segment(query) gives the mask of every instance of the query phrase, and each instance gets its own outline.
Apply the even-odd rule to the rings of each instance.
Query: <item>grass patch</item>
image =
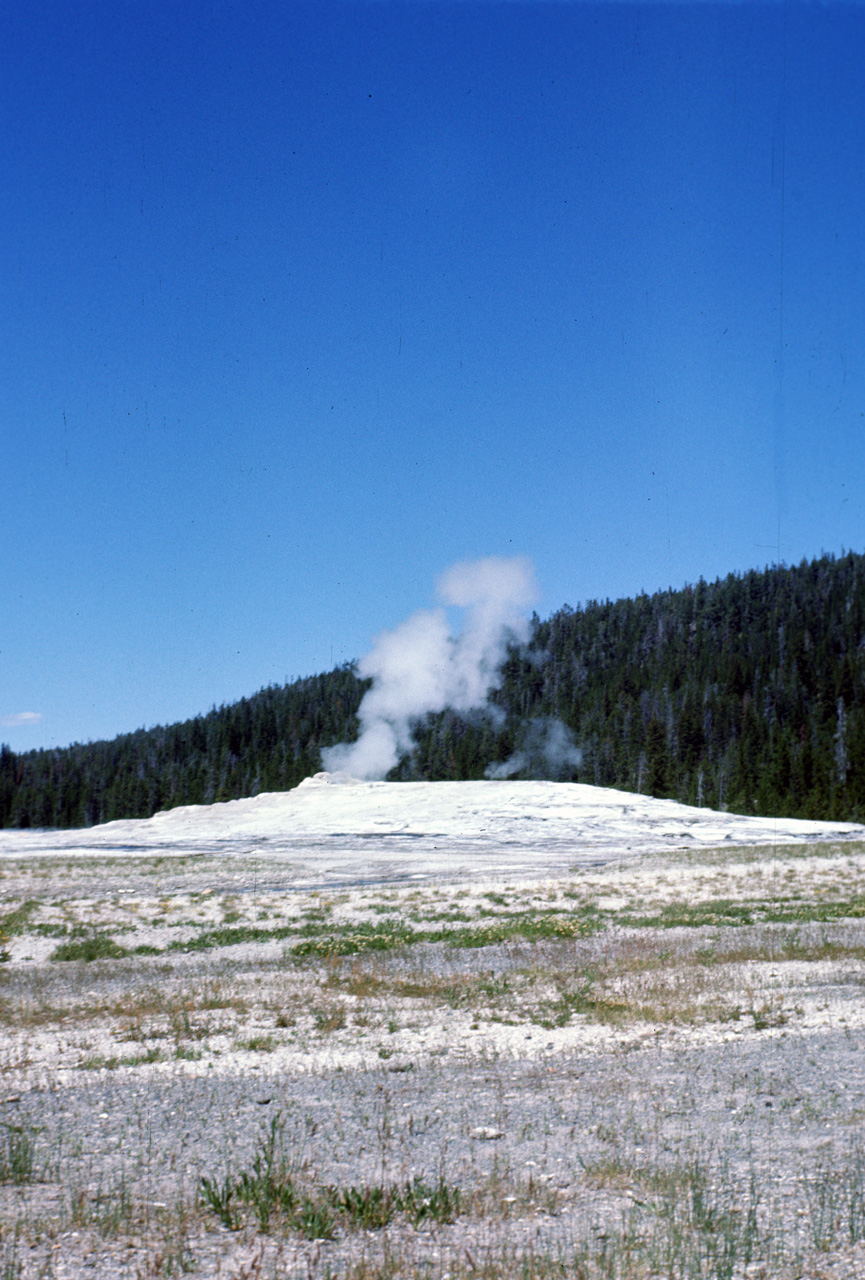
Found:
[[[586,907],[581,913],[563,915],[552,912],[540,914],[528,913],[497,917],[495,921],[459,929],[441,929],[433,935],[426,935],[426,941],[443,941],[456,948],[479,948],[518,939],[530,942],[549,940],[554,941],[590,937],[603,927],[604,921],[594,908]]]
[[[433,1222],[441,1224],[451,1223],[462,1209],[462,1192],[440,1178],[431,1184],[418,1176],[403,1184],[383,1184],[312,1187],[300,1185],[286,1161],[283,1141],[285,1122],[281,1114],[276,1115],[261,1138],[250,1168],[233,1177],[228,1173],[220,1180],[202,1175],[199,1186],[202,1203],[230,1230],[238,1230],[253,1216],[262,1232],[268,1232],[275,1218],[283,1228],[311,1240],[332,1238],[338,1225],[371,1232],[385,1227],[399,1214],[416,1226]]]
[[[712,1170],[703,1162],[695,1158],[683,1165],[630,1167],[626,1162],[612,1170],[601,1169],[601,1181],[590,1167],[586,1172],[595,1185],[611,1185],[632,1187],[633,1208],[623,1227],[610,1233],[601,1246],[584,1246],[576,1251],[583,1259],[585,1276],[628,1276],[657,1275],[728,1280],[745,1274],[753,1261],[769,1263],[776,1250],[771,1230],[761,1230],[758,1215],[760,1196],[753,1174],[747,1191],[736,1191],[725,1171]]]
[[[205,930],[194,937],[183,941],[177,940],[170,943],[166,950],[171,951],[192,952],[239,945],[245,943],[254,943],[279,941],[298,933],[296,926],[283,926],[271,929],[250,925],[238,925]]]
[[[110,935],[103,933],[94,933],[84,938],[70,939],[62,943],[51,953],[50,960],[54,962],[69,962],[76,961],[91,962],[97,960],[127,958],[131,952],[117,943]]]
[[[241,1040],[236,1041],[236,1047],[241,1050],[260,1053],[271,1053],[277,1046],[278,1042],[276,1038],[268,1034],[260,1034]]]
[[[322,1034],[343,1029],[346,1025],[346,1011],[341,1008],[320,1008],[313,1011],[315,1030]]]
[[[107,931],[95,930],[87,934],[83,925],[47,924],[27,925],[27,919],[38,903],[32,899],[0,920],[0,945],[14,931],[27,930],[64,938],[51,957],[56,960],[122,958],[129,955],[155,956],[175,951],[191,953],[250,944],[289,943],[285,955],[296,963],[403,949],[420,943],[442,944],[455,949],[480,949],[512,942],[570,941],[588,938],[614,925],[642,931],[711,928],[742,928],[764,924],[799,925],[865,918],[865,894],[825,900],[792,896],[743,900],[726,897],[710,898],[697,902],[674,902],[649,912],[631,907],[602,908],[586,900],[568,910],[559,905],[492,912],[480,902],[473,917],[463,910],[421,911],[406,901],[406,915],[399,916],[391,906],[386,917],[336,925],[324,910],[304,913],[303,917],[268,925],[237,921],[212,927],[186,920],[186,926],[196,930],[190,937],[172,939],[164,949],[146,943],[124,949]],[[135,926],[114,924],[111,932],[128,931]],[[502,895],[484,895],[499,904]]]
[[[845,919],[865,918],[865,896],[857,895],[850,898],[831,901],[805,901],[797,897],[791,897],[743,902],[720,898],[692,904],[677,903],[669,904],[653,915],[637,915],[623,909],[618,915],[618,923],[634,928],[697,928],[709,926],[737,927],[761,924],[787,924],[824,923]]]
[[[587,970],[577,984],[561,984],[558,999],[542,1002],[532,1016],[532,1020],[548,1030],[562,1027],[568,1024],[575,1013],[593,1017],[596,1021],[611,1022],[621,1021],[630,1011],[624,999],[611,999],[595,993],[597,974],[595,970]]]
[[[91,1055],[81,1060],[78,1065],[81,1070],[114,1070],[125,1067],[133,1068],[166,1060],[163,1054],[159,1049],[153,1048],[141,1054],[124,1056],[114,1055],[110,1056],[98,1055]],[[174,1056],[185,1057],[190,1055],[180,1051]]]
[[[23,932],[31,914],[40,905],[37,899],[28,899],[18,907],[0,916],[0,938],[7,937]]]
[[[603,920],[594,907],[587,907],[579,914],[562,915],[552,912],[536,913],[516,913],[472,925],[452,926],[421,930],[391,918],[385,922],[354,925],[294,944],[288,953],[296,960],[349,956],[376,951],[388,951],[421,943],[431,944],[442,943],[457,949],[479,949],[517,939],[528,941],[566,940],[591,936],[603,927]]]
[[[297,960],[357,955],[367,952],[387,951],[408,946],[416,942],[429,940],[429,935],[419,934],[410,926],[394,920],[376,923],[362,923],[346,927],[344,931],[333,931],[323,937],[310,938],[291,946],[290,955]]]
[[[0,916],[0,963],[5,963],[11,960],[11,954],[5,944],[10,937],[23,931],[31,913],[40,904],[34,899],[29,899],[20,906]]]
[[[36,1131],[28,1126],[3,1123],[0,1127],[0,1184],[25,1185],[39,1180],[36,1171]]]

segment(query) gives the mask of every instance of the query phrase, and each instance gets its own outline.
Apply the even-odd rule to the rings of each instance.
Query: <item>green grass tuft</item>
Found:
[[[90,962],[103,959],[115,959],[129,957],[130,951],[121,946],[108,934],[94,932],[86,938],[71,939],[58,945],[50,956],[50,960],[56,962],[66,962],[77,961]]]

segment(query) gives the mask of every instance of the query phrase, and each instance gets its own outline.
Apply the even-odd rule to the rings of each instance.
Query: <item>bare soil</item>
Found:
[[[865,845],[836,844],[658,853],[545,876],[520,874],[303,889],[278,864],[217,857],[5,857],[0,864],[0,1024],[0,1278],[50,1276],[391,1277],[865,1276]],[[374,1189],[401,1199],[385,1224],[344,1207]],[[266,1202],[265,1168],[273,1186],[291,1186],[295,1207]],[[202,1181],[229,1197],[223,1221]],[[406,1197],[428,1193],[426,1210]]]

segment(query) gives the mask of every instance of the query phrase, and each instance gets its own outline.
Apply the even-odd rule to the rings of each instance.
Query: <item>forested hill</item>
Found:
[[[747,574],[628,600],[565,607],[545,621],[536,620],[529,646],[511,653],[494,701],[505,715],[500,725],[488,717],[465,719],[446,711],[417,726],[417,751],[393,773],[398,778],[452,779],[481,778],[488,763],[507,759],[523,740],[531,720],[554,716],[569,726],[583,754],[580,767],[555,775],[742,812],[864,821],[865,808],[865,556],[850,554]],[[184,723],[136,732],[105,742],[17,754],[4,746],[0,752],[0,826],[75,826],[152,813],[178,804],[207,803],[291,787],[321,767],[320,748],[356,735],[356,711],[365,687],[350,666],[281,687],[273,687]]]

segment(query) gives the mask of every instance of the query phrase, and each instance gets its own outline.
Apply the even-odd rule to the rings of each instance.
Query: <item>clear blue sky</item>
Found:
[[[187,717],[260,688],[361,655],[377,632],[432,602],[436,575],[457,559],[516,554],[532,558],[543,590],[538,612],[845,549],[865,550],[865,8],[856,4],[394,3],[108,3],[11,0],[0,14],[2,341],[0,345],[0,738],[16,749],[94,739]]]

